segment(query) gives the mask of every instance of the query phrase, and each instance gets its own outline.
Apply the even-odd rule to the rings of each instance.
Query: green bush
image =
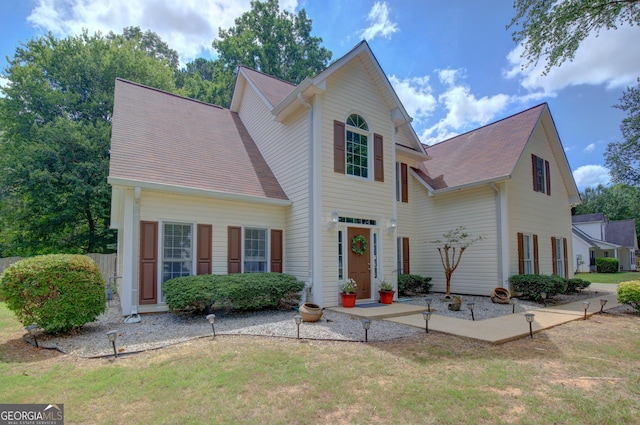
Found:
[[[567,286],[565,294],[578,292],[581,290],[590,286],[591,282],[580,278],[572,278],[566,280]]]
[[[297,294],[304,289],[304,283],[297,280],[294,276],[280,273],[246,273],[242,274],[216,275],[205,275],[182,277],[169,280],[163,284],[166,302],[170,310],[197,313],[202,313],[209,309],[220,308],[239,311],[274,309],[284,305],[290,304],[292,298],[298,299]]]
[[[398,291],[400,296],[404,296],[420,294],[427,294],[432,286],[430,282],[433,279],[430,277],[424,277],[419,275],[407,274],[402,274],[398,276]]]
[[[596,258],[596,268],[598,273],[617,273],[619,270],[619,263],[618,259],[605,257],[606,258]]]
[[[621,282],[618,286],[618,302],[621,303],[627,304],[631,306],[640,313],[640,280],[636,280],[632,281]]]
[[[48,333],[64,333],[93,321],[106,310],[105,284],[100,270],[89,257],[82,255],[44,255],[30,258],[16,262],[5,270],[0,281],[0,298],[5,300],[8,308],[13,311],[19,321],[24,325],[36,324]]]
[[[546,293],[548,298],[558,294],[566,292],[567,286],[566,280],[558,276],[554,276],[538,274],[524,274],[522,275],[514,275],[509,278],[509,282],[514,292],[518,292],[523,296],[540,302],[543,299],[541,295],[542,293]]]

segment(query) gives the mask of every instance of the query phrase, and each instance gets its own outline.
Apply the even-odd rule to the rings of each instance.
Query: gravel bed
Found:
[[[105,333],[110,330],[118,330],[117,345],[119,353],[132,353],[165,347],[197,338],[212,336],[212,327],[203,316],[167,313],[141,315],[140,323],[125,324],[118,298],[110,302],[108,310],[95,321],[68,335],[61,336],[39,335],[38,340],[42,347],[57,349],[65,353],[83,357],[99,357],[114,354]],[[297,330],[294,318],[296,311],[267,311],[242,314],[216,312],[215,335],[250,335],[297,338]],[[324,309],[321,320],[311,323],[303,322],[300,326],[300,337],[306,339],[364,341],[364,332],[361,321],[354,316]],[[447,310],[448,301],[443,300],[443,294],[434,293],[428,295],[433,299],[431,307],[434,314],[471,320],[471,313],[466,304],[474,301],[474,319],[479,320],[511,314],[513,306],[492,303],[489,297],[461,295],[462,305],[460,312]],[[423,332],[421,328],[380,320],[374,320],[368,333],[368,341],[383,341],[410,336]],[[581,294],[556,296],[548,304],[560,304],[598,296],[598,292],[585,290]],[[543,304],[522,300],[516,303],[516,312],[542,308]],[[424,297],[415,297],[405,302],[426,306]]]

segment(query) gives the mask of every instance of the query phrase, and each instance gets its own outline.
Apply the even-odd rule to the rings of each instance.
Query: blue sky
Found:
[[[621,26],[617,31],[606,31],[585,41],[573,62],[569,62],[541,77],[541,67],[521,69],[520,48],[513,43],[510,31],[505,28],[513,16],[512,2],[508,0],[475,1],[461,0],[385,0],[280,0],[281,8],[294,11],[304,7],[313,23],[313,35],[323,38],[323,46],[332,51],[334,60],[343,55],[362,39],[366,39],[406,108],[414,118],[414,127],[424,143],[431,144],[513,114],[542,102],[548,102],[579,189],[610,181],[602,156],[608,143],[621,140],[619,125],[624,113],[613,107],[626,87],[635,84],[640,72],[640,49],[634,47],[640,39],[640,27]],[[18,44],[50,31],[60,37],[80,33],[84,27],[90,31],[121,32],[124,26],[136,26],[154,31],[180,53],[182,64],[196,57],[210,57],[213,53],[210,46],[220,27],[228,28],[239,15],[250,9],[250,0],[26,0],[15,2],[0,0],[0,51],[2,68],[6,67],[5,56],[12,57]]]

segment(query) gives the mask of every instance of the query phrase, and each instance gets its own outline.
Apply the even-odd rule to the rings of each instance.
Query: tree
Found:
[[[81,35],[57,40],[52,34],[29,41],[18,48],[3,73],[10,83],[1,89],[5,97],[0,104],[0,128],[4,130],[0,144],[0,209],[3,213],[0,231],[0,245],[4,250],[3,255],[28,255],[50,253],[79,253],[108,251],[115,241],[115,232],[109,229],[110,189],[107,183],[111,124],[115,78],[120,77],[167,90],[174,90],[174,70],[170,60],[156,56],[147,42],[155,37],[133,37],[129,40],[121,35],[109,34],[106,38],[99,33],[91,36],[86,31]]]
[[[209,60],[202,58],[196,58],[194,61],[187,63],[185,67],[176,72],[176,85],[178,89],[178,94],[205,102],[218,105],[230,105],[232,93],[232,89],[235,81],[235,74],[227,68],[221,60]]]
[[[445,241],[439,240],[430,241],[439,246],[437,247],[445,273],[446,281],[446,298],[450,298],[451,282],[452,276],[460,263],[462,256],[466,249],[474,243],[482,239],[482,236],[471,237],[465,230],[464,225],[449,231],[443,235]]]
[[[613,142],[608,144],[605,154],[605,163],[610,170],[611,177],[614,182],[623,183],[636,186],[640,185],[640,80],[639,78],[637,87],[630,87],[624,92],[619,104],[615,105],[615,107],[627,112],[627,117],[623,119],[620,127],[624,142]]]
[[[544,71],[545,75],[553,66],[560,66],[565,60],[573,60],[580,43],[592,32],[598,33],[601,29],[615,29],[622,24],[636,25],[640,24],[640,0],[514,0],[514,7],[517,13],[506,29],[516,28],[512,35],[513,40],[518,44],[522,43],[524,50],[522,55],[528,62],[524,66],[535,65],[541,59],[547,59]]]

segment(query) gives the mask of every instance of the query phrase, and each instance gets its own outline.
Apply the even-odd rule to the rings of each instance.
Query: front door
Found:
[[[348,253],[348,276],[356,281],[357,285],[357,298],[371,298],[370,267],[370,261],[371,257],[370,252],[371,247],[370,243],[370,230],[367,228],[360,228],[348,227],[348,234],[347,247]],[[362,243],[363,237],[366,243]]]

